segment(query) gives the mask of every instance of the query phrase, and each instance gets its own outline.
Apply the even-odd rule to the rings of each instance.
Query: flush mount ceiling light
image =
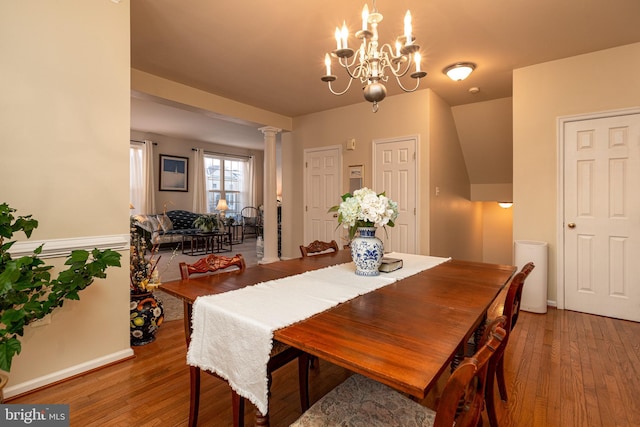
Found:
[[[455,81],[460,81],[466,79],[476,67],[475,63],[465,62],[461,62],[446,67],[443,71],[448,77]]]

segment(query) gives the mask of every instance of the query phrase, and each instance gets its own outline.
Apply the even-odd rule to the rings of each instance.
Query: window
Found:
[[[218,201],[222,198],[226,199],[229,208],[226,212],[226,217],[234,217],[240,214],[241,209],[245,206],[251,205],[252,201],[251,180],[251,173],[252,163],[250,158],[239,158],[207,154],[205,154],[205,166],[207,197],[207,212],[215,212]]]

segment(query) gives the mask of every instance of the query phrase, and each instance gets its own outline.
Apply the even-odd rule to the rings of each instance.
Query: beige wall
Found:
[[[495,200],[490,202],[482,202],[482,217],[483,253],[482,262],[511,265],[513,264],[513,235],[512,231],[513,221],[513,208],[501,208]]]
[[[442,256],[465,260],[482,261],[482,212],[480,203],[470,202],[470,184],[451,108],[439,97],[432,92],[429,117],[430,131],[429,143],[430,148],[429,173],[431,184],[428,188],[430,204],[431,249],[430,254],[436,256]]]
[[[165,210],[174,210],[178,209],[192,211],[194,195],[193,191],[195,171],[194,156],[193,148],[202,148],[206,151],[247,156],[255,155],[256,195],[257,205],[262,204],[263,198],[264,152],[259,150],[253,150],[199,141],[180,139],[157,134],[132,130],[130,139],[140,141],[149,140],[157,144],[154,148],[154,181],[156,209],[156,214]],[[159,159],[160,154],[184,157],[188,157],[188,192],[159,191],[159,172],[160,168]]]
[[[372,186],[372,140],[415,135],[419,138],[418,156],[419,216],[419,241],[420,253],[433,253],[433,244],[441,251],[441,255],[480,260],[482,256],[481,244],[480,212],[469,200],[469,186],[450,107],[429,89],[411,93],[388,97],[381,103],[378,113],[371,112],[371,104],[366,102],[295,118],[293,132],[283,134],[283,221],[288,227],[283,226],[283,257],[298,256],[298,246],[303,243],[304,195],[303,191],[304,171],[303,167],[304,149],[336,145],[345,146],[347,139],[356,138],[356,150],[343,152],[343,193],[348,190],[347,165],[363,164],[365,168],[364,186]],[[432,235],[434,220],[427,226],[435,212],[430,205],[434,200],[428,196],[434,193],[434,179],[438,181],[445,190],[438,203],[443,212],[436,212],[438,229],[446,230],[433,239]]]
[[[558,180],[557,151],[557,123],[558,117],[640,106],[640,43],[629,45],[514,70],[514,191],[513,236],[515,240],[536,240],[549,242],[549,257],[548,298],[553,302],[556,298],[558,215],[557,196]]]
[[[129,2],[60,0],[54,2],[10,1],[0,2],[0,51],[2,55],[0,114],[2,121],[0,128],[0,202],[7,202],[21,214],[33,214],[40,224],[31,240],[66,239],[81,237],[119,236],[126,244],[128,233],[128,150],[130,103]],[[70,301],[54,312],[51,324],[37,328],[26,327],[21,355],[14,360],[8,388],[87,363],[91,364],[115,354],[129,353],[128,300],[128,251],[123,251],[123,268],[110,268],[107,279],[98,281],[80,294],[81,301]],[[46,260],[58,266],[63,260],[56,258]]]
[[[426,144],[428,140],[428,90],[422,90],[409,94],[388,97],[381,102],[377,113],[372,112],[370,103],[366,102],[294,118],[294,132],[282,134],[283,158],[283,220],[291,217],[291,229],[283,227],[283,257],[299,256],[298,246],[303,243],[304,195],[303,191],[304,175],[303,162],[305,149],[336,145],[345,146],[347,139],[354,138],[356,142],[356,149],[352,151],[343,150],[343,181],[341,194],[336,194],[336,203],[341,195],[349,190],[347,169],[348,165],[363,164],[365,169],[364,186],[372,187],[372,150],[373,140],[412,135],[418,135],[420,139],[420,152],[428,152]],[[423,226],[420,238],[421,247],[428,241],[428,228]],[[291,151],[285,155],[286,150]]]

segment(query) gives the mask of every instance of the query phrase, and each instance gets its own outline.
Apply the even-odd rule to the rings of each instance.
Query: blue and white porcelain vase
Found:
[[[356,267],[355,275],[366,276],[375,276],[379,275],[379,268],[381,264],[383,255],[383,244],[381,240],[375,236],[376,231],[376,227],[358,227],[356,236],[351,243],[351,255]]]

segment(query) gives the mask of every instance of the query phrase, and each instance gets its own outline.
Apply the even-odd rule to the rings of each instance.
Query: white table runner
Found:
[[[356,297],[433,267],[450,259],[401,253],[390,253],[385,256],[403,259],[403,268],[390,273],[382,273],[378,276],[368,277],[355,275],[355,267],[352,262],[325,268],[262,283],[225,293],[196,298],[193,308],[192,321],[193,331],[187,357],[187,364],[213,372],[225,379],[238,394],[250,400],[262,414],[266,414],[268,409],[267,364],[271,350],[274,331],[305,319]]]

